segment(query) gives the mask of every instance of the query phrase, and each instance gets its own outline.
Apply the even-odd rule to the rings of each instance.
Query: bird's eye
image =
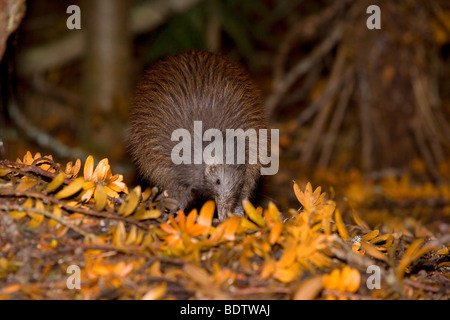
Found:
[[[220,185],[221,183],[220,179],[217,179],[216,182],[217,185]]]

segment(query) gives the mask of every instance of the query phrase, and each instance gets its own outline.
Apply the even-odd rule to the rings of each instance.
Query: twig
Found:
[[[366,73],[362,70],[359,74],[359,85],[360,93],[359,102],[360,120],[361,142],[361,159],[363,171],[367,172],[371,170],[373,166],[372,149],[373,149],[372,130],[372,126],[370,116],[370,94],[370,90]]]
[[[440,290],[440,288],[435,286],[423,284],[416,281],[414,281],[410,279],[403,279],[403,283],[408,286],[413,287],[417,289],[421,289],[426,291],[435,292],[439,292]]]
[[[329,130],[323,140],[322,152],[318,161],[318,165],[325,168],[329,165],[333,148],[335,144],[340,126],[342,124],[349,101],[354,89],[355,84],[355,80],[350,80],[350,82],[346,84],[345,88],[340,96],[335,109],[335,112],[332,118]]]
[[[415,100],[421,117],[417,117],[417,121],[422,122],[423,132],[423,137],[425,144],[427,139],[436,163],[442,163],[445,159],[442,147],[439,141],[448,141],[448,137],[443,137],[441,133],[446,131],[441,129],[439,123],[436,119],[431,102],[429,82],[426,76],[421,74],[415,67],[412,71],[412,83]]]
[[[77,95],[62,87],[58,87],[52,84],[45,80],[42,74],[36,74],[33,78],[31,84],[33,90],[47,97],[50,97],[59,102],[67,106],[78,107],[81,103],[81,98]]]
[[[115,214],[103,212],[98,212],[93,210],[73,207],[68,205],[62,201],[52,197],[36,192],[23,191],[19,191],[11,189],[0,189],[0,196],[8,196],[27,197],[36,198],[61,206],[65,210],[69,212],[76,213],[80,213],[86,215],[109,219],[123,221],[128,223],[133,224],[143,229],[148,230],[148,226],[138,221],[131,218],[123,217]]]
[[[305,35],[310,36],[317,30],[319,26],[330,20],[339,10],[345,6],[348,1],[338,1],[316,14],[301,20],[294,25],[288,32],[280,47],[274,62],[274,77],[273,82],[274,86],[284,78],[284,69],[288,55],[296,40],[298,38]]]
[[[348,68],[344,74],[340,78],[333,82],[329,81],[328,84],[320,98],[318,99],[303,110],[297,117],[297,126],[300,127],[313,117],[317,111],[321,109],[340,89],[344,83],[353,77],[354,70],[352,68]]]
[[[7,204],[9,205],[4,205],[0,207],[0,211],[7,212],[14,211],[27,212],[31,212],[39,214],[46,216],[46,217],[57,221],[63,225],[70,228],[85,237],[95,237],[94,235],[87,232],[80,228],[53,214],[41,209],[31,207],[29,208],[14,204]]]
[[[141,253],[146,250],[144,246],[129,245],[123,246],[118,246],[113,244],[101,243],[93,243],[89,244],[83,243],[75,242],[72,244],[68,244],[72,247],[65,250],[73,250],[81,247],[86,250],[96,250],[116,252],[126,253],[130,253],[142,255],[148,257],[148,254]],[[95,256],[97,257],[100,255],[96,254]],[[113,255],[115,254],[110,254]]]
[[[269,116],[273,113],[283,96],[291,87],[295,83],[298,78],[310,70],[319,60],[319,59],[330,51],[342,37],[344,28],[343,25],[339,25],[321,43],[313,50],[311,54],[295,65],[283,79],[274,84],[274,88],[271,94],[265,99],[265,107],[266,111]]]
[[[282,107],[288,105],[292,105],[305,97],[310,91],[317,82],[321,75],[321,71],[323,68],[322,64],[318,63],[305,77],[301,82],[301,86],[297,89],[293,90],[292,94],[283,98],[279,105]]]
[[[427,165],[428,170],[434,179],[438,181],[442,179],[439,173],[428,148],[425,139],[420,123],[421,123],[420,119],[416,119],[412,120],[410,124],[413,133],[421,154],[424,160]]]
[[[247,288],[244,288],[233,291],[233,294],[237,296],[242,296],[258,294],[270,294],[275,293],[288,294],[292,293],[292,289],[285,287],[276,287],[272,288],[264,287],[251,287]]]
[[[300,161],[303,163],[309,163],[313,158],[315,152],[318,148],[320,140],[322,136],[322,132],[324,128],[329,115],[332,109],[333,104],[334,100],[334,96],[327,100],[321,109],[319,115],[316,117],[307,141],[302,149]],[[346,57],[345,49],[342,45],[339,50],[332,69],[329,81],[327,87],[331,86],[335,83],[339,81],[342,71],[345,67],[345,55]]]
[[[323,294],[325,296],[330,295],[328,296],[344,297],[348,299],[359,300],[382,300],[380,299],[374,298],[370,296],[366,296],[347,292],[342,292],[335,290],[324,289]]]
[[[19,169],[19,173],[22,172],[30,172],[40,176],[42,176],[53,179],[61,172],[50,172],[43,169],[39,167],[32,165],[21,164],[7,160],[0,160],[0,166],[2,166],[10,168],[15,168]],[[65,178],[64,182],[65,184],[69,184],[73,181],[69,178]]]
[[[411,73],[413,91],[415,99],[420,115],[420,120],[424,123],[424,128],[430,131],[431,136],[439,138],[440,141],[448,140],[448,137],[443,137],[441,131],[440,127],[437,123],[436,119],[433,114],[433,107],[431,103],[429,94],[430,92],[429,83],[425,77],[425,76],[421,74],[417,68],[414,68]]]
[[[79,158],[83,159],[87,158],[88,154],[84,151],[78,148],[72,148],[68,147],[47,133],[43,132],[37,127],[29,122],[19,109],[16,102],[13,101],[8,104],[8,110],[9,114],[14,122],[25,134],[29,139],[37,142],[41,147],[46,148],[53,150],[59,157],[66,158]]]

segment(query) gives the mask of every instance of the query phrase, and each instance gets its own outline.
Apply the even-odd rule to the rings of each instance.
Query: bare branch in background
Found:
[[[41,73],[47,70],[58,67],[75,60],[84,54],[86,49],[85,42],[85,32],[81,30],[71,32],[68,36],[55,42],[38,46],[25,51],[19,56],[18,67],[18,73],[23,76],[37,73]],[[190,8],[204,0],[161,0],[159,1],[146,2],[136,6],[131,9],[129,18],[130,24],[130,32],[135,36],[149,31],[157,27],[163,23],[174,14],[182,12]]]
[[[43,148],[47,148],[54,151],[56,155],[62,158],[79,158],[84,159],[89,155],[78,148],[71,148],[63,144],[51,135],[47,133],[42,131],[38,128],[29,122],[26,118],[21,112],[15,102],[11,101],[8,106],[8,111],[13,121],[25,134],[28,138],[36,142],[39,146]]]
[[[343,26],[338,26],[322,42],[321,44],[312,51],[310,55],[295,65],[281,80],[274,84],[273,92],[265,99],[265,108],[268,115],[272,115],[277,106],[286,93],[299,78],[301,76],[308,72],[323,56],[331,51],[341,38],[343,34]]]

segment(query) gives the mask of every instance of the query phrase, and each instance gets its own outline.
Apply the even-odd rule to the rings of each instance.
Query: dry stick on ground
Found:
[[[334,104],[335,96],[329,98],[321,108],[319,113],[314,122],[308,139],[302,149],[300,161],[303,163],[309,163],[313,159],[315,152],[320,144],[320,140],[327,120]],[[346,68],[345,64],[346,60],[346,51],[344,46],[340,46],[338,50],[337,56],[334,62],[329,80],[327,87],[329,87],[334,83],[339,82],[339,78],[341,77],[342,71]]]
[[[343,292],[336,290],[332,290],[326,289],[323,291],[323,295],[326,296],[344,297],[345,298],[355,300],[382,300],[380,299],[374,298],[370,296],[366,296],[347,292]]]
[[[318,165],[324,168],[328,167],[330,162],[333,149],[337,138],[338,132],[344,119],[348,104],[353,93],[355,85],[354,79],[347,82],[340,96],[336,106],[335,111],[330,124],[329,129],[323,140],[322,151],[320,157],[318,161]]]
[[[37,208],[29,207],[25,207],[15,204],[5,204],[0,207],[0,211],[7,212],[5,213],[12,211],[27,212],[31,212],[39,214],[46,216],[46,217],[57,221],[63,225],[73,230],[87,238],[94,238],[95,236],[72,224],[68,222],[64,219],[57,216],[49,212]]]
[[[441,289],[440,287],[431,285],[423,284],[413,280],[409,279],[403,279],[404,284],[407,286],[432,292],[436,293],[440,291]],[[442,288],[442,291],[449,291],[444,288]]]
[[[50,172],[43,169],[34,165],[18,164],[20,163],[13,162],[6,160],[0,160],[0,166],[2,166],[10,169],[16,173],[33,173],[39,176],[41,176],[53,179],[61,172],[63,172],[64,171],[56,172]],[[65,184],[69,184],[73,181],[71,179],[65,178],[64,182]]]
[[[245,296],[261,294],[270,294],[268,295],[277,294],[285,294],[287,295],[292,293],[291,289],[287,287],[273,287],[269,288],[265,286],[263,287],[252,287],[237,289],[233,292],[234,296]]]
[[[298,78],[310,70],[320,59],[322,57],[333,49],[336,44],[342,37],[344,28],[343,25],[339,25],[329,34],[319,46],[314,49],[310,55],[298,63],[287,73],[283,79],[274,84],[273,92],[265,99],[265,108],[268,115],[271,116],[279,103],[285,94],[294,84]]]
[[[57,199],[53,197],[47,196],[38,192],[23,191],[19,191],[11,189],[0,189],[0,196],[8,196],[23,197],[36,198],[61,206],[65,211],[73,213],[80,213],[86,215],[115,220],[123,221],[128,223],[133,224],[145,230],[150,229],[147,225],[136,220],[129,218],[120,216],[116,214],[95,211],[91,209],[86,209],[78,207],[73,207],[68,205],[62,201]]]

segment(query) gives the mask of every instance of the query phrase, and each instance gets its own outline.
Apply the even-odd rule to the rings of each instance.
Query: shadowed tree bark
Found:
[[[25,13],[25,0],[0,0],[0,62],[2,58],[6,48],[6,43],[8,38],[11,33],[15,31],[23,17]]]

